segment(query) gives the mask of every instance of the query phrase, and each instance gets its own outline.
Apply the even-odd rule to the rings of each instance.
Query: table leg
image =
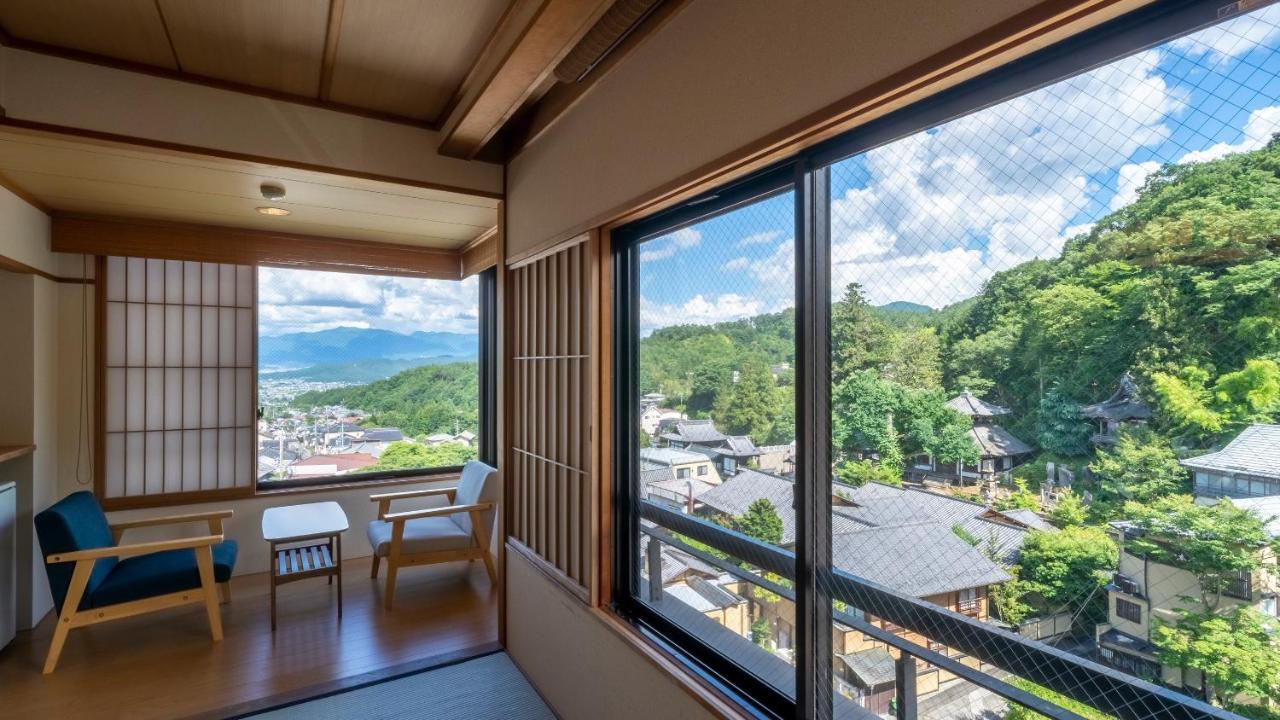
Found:
[[[341,534],[336,537],[336,552],[335,559],[337,575],[337,588],[338,610],[338,617],[342,618],[342,565]]]
[[[270,558],[269,562],[270,584],[270,602],[271,628],[273,632],[276,630],[276,602],[277,570],[276,547],[274,542],[270,544]]]
[[[336,558],[336,550],[334,542],[334,538],[331,537],[327,540],[331,556]],[[334,577],[331,573],[328,577],[328,584],[332,586]]]

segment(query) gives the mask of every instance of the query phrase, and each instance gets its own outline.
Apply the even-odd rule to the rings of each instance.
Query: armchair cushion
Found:
[[[413,519],[405,521],[405,529],[402,544],[402,553],[409,554],[449,550],[463,550],[474,546],[473,537],[447,516],[439,516]],[[392,536],[392,523],[380,520],[373,520],[368,527],[368,539],[378,557],[389,557]]]
[[[194,549],[187,548],[159,552],[127,558],[118,562],[97,588],[87,593],[86,608],[95,608],[197,588],[201,583]],[[238,545],[233,539],[212,546],[215,582],[229,581],[238,553]]]
[[[88,491],[79,491],[68,496],[36,515],[34,522],[42,552],[46,555],[115,546],[114,540],[104,512],[93,493]],[[63,602],[68,591],[75,563],[44,564],[57,611],[61,614]],[[116,558],[103,558],[95,562],[86,589],[86,599],[101,585],[119,562]]]
[[[482,462],[473,460],[466,463],[462,471],[454,504],[463,505],[491,502],[495,508],[500,499],[499,494],[500,490],[497,480],[496,469]],[[472,534],[471,517],[469,513],[459,513],[451,516],[453,522],[466,534]],[[490,509],[479,514],[487,537],[492,537],[496,510]]]

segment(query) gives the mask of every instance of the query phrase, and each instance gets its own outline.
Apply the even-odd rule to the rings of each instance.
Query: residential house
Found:
[[[1096,431],[1091,439],[1092,443],[1099,446],[1110,446],[1116,442],[1116,435],[1121,427],[1143,425],[1151,418],[1151,410],[1141,397],[1140,389],[1130,373],[1127,371],[1119,378],[1115,392],[1107,399],[1099,403],[1088,405],[1082,408],[1082,415],[1096,424]]]
[[[1273,548],[1265,546],[1256,549],[1262,567],[1256,571],[1229,578],[1217,588],[1204,588],[1196,575],[1176,564],[1141,555],[1134,550],[1131,541],[1145,532],[1128,521],[1111,522],[1111,533],[1120,547],[1118,566],[1112,581],[1107,585],[1108,620],[1095,628],[1099,660],[1132,674],[1198,694],[1203,691],[1203,680],[1198,671],[1163,665],[1153,642],[1153,622],[1175,623],[1179,618],[1179,611],[1203,612],[1208,609],[1217,612],[1245,604],[1271,616],[1280,615],[1277,601],[1280,585],[1276,575],[1277,561]],[[1275,517],[1280,511],[1280,496],[1229,501],[1254,511],[1269,521],[1267,529],[1272,538],[1280,536],[1280,523]],[[1177,537],[1157,540],[1166,544],[1176,559]]]
[[[351,452],[333,454],[315,455],[294,462],[287,467],[287,474],[290,479],[298,479],[310,477],[341,476],[359,471],[377,463],[377,458],[367,453]]]
[[[663,408],[657,404],[644,404],[641,411],[639,423],[641,431],[652,438],[657,435],[664,422],[671,423],[684,419],[684,415],[678,411],[670,408]]]
[[[1280,425],[1254,424],[1246,428],[1219,451],[1181,460],[1181,464],[1193,473],[1194,494],[1199,498],[1217,498],[1221,497],[1240,498],[1280,496]]]
[[[714,465],[708,457],[699,453],[667,447],[663,448],[645,448],[640,451],[641,482],[647,496],[666,503],[684,511],[692,511],[695,503],[704,493],[720,483],[721,479]]]
[[[726,477],[736,474],[741,467],[751,464],[755,464],[761,453],[750,437],[742,435],[734,436],[724,434],[717,429],[713,420],[706,419],[698,420],[677,420],[664,425],[660,437],[668,447],[680,448],[702,453],[714,460],[721,474]]]

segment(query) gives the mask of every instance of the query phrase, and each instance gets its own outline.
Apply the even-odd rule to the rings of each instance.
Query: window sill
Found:
[[[379,488],[444,481],[459,481],[460,472],[449,472],[447,473],[431,473],[401,477],[363,480],[344,480],[321,484],[280,488],[256,488],[255,497],[266,497],[307,494],[366,488]]]

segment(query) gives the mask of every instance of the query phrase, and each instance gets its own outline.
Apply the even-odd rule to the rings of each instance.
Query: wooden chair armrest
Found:
[[[457,487],[448,487],[444,488],[435,488],[414,490],[395,492],[376,494],[370,496],[370,500],[375,502],[396,500],[405,498],[422,497],[452,494],[457,493]]]
[[[475,512],[488,510],[493,507],[493,503],[477,503],[464,505],[454,505],[388,514],[382,519],[394,523],[414,519],[439,516],[445,516],[465,512]]]
[[[133,528],[159,525],[206,521],[216,519],[225,519],[233,516],[234,510],[211,511],[141,519],[110,523],[110,528],[114,531],[120,531]]]
[[[370,496],[370,500],[378,503],[378,519],[385,520],[390,511],[391,501],[400,499],[446,495],[451,504],[456,497],[457,487],[435,488],[376,494]]]
[[[46,557],[48,563],[57,563],[99,559],[109,557],[124,558],[170,550],[210,546],[223,541],[224,536],[220,534],[197,537],[157,541],[82,550],[63,553],[52,554]]]

